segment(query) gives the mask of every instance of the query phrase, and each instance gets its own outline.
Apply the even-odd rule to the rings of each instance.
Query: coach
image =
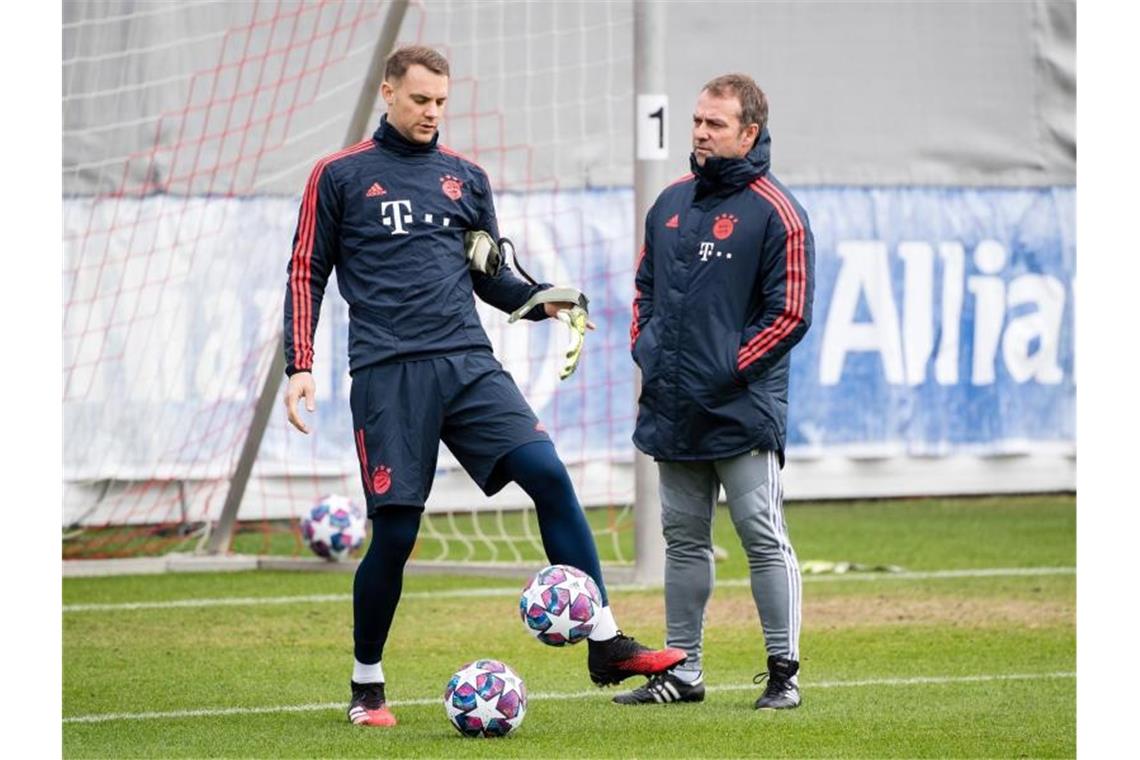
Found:
[[[645,245],[636,269],[630,352],[643,374],[634,444],[659,463],[663,531],[666,543],[665,590],[668,646],[684,650],[689,656],[682,666],[650,678],[646,685],[614,697],[621,704],[703,701],[702,640],[704,613],[713,585],[712,519],[722,484],[731,516],[748,558],[752,591],[761,621],[767,653],[767,685],[754,706],[759,709],[793,708],[801,704],[798,685],[801,576],[783,516],[780,471],[784,464],[790,351],[810,327],[813,291],[813,238],[804,209],[771,173],[767,98],[750,76],[731,74],[714,78],[700,92],[693,115],[691,172],[664,190],[649,211],[645,223]]]

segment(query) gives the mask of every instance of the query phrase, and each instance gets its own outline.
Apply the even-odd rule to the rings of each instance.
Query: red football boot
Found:
[[[620,632],[615,637],[605,641],[589,640],[588,670],[591,680],[598,686],[614,685],[633,675],[651,676],[668,670],[685,661],[687,656],[682,650],[671,648],[652,650]]]

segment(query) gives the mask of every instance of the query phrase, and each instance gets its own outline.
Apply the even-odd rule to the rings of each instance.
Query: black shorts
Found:
[[[424,506],[434,479],[441,439],[470,476],[488,496],[500,490],[507,482],[493,471],[499,459],[522,444],[550,439],[515,383],[490,352],[480,351],[419,360],[373,365],[353,372],[350,399],[357,450],[370,517],[384,504]]]

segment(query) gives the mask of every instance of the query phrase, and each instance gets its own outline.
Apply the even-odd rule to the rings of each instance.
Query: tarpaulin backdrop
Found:
[[[810,216],[817,252],[814,324],[792,357],[788,444],[790,458],[934,456],[1075,451],[1074,189],[792,188]],[[80,232],[101,215],[137,215],[135,235],[168,239],[166,275],[159,281],[132,274],[131,265],[74,269],[66,321],[65,475],[69,479],[220,477],[231,467],[280,315],[297,199],[172,199],[160,197],[137,200],[65,200],[66,233]],[[500,196],[497,201],[504,232],[518,239],[525,267],[542,280],[579,283],[588,294],[599,331],[590,334],[579,374],[566,383],[556,381],[567,330],[555,322],[507,325],[503,314],[479,304],[497,351],[570,461],[602,456],[618,465],[632,461],[633,366],[627,355],[632,282],[632,192],[625,189]],[[337,294],[326,297],[317,344],[318,411],[303,453],[316,471],[349,471],[356,465],[347,402],[346,307]],[[285,460],[296,475],[296,434],[285,430],[284,415],[275,413],[259,458],[258,475],[273,476]],[[177,238],[188,229],[208,229],[213,257],[179,258]],[[92,246],[112,253],[129,240],[79,235],[67,252],[70,271]],[[84,362],[76,335],[103,329],[103,356]],[[158,204],[183,203],[180,214],[156,213]],[[442,471],[454,462],[442,451]]]

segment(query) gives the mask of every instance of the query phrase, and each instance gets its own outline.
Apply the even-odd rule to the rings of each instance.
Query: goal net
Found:
[[[108,2],[64,2],[63,59],[65,558],[133,556],[199,549],[222,507],[280,336],[286,268],[301,192],[314,161],[341,148],[390,4],[380,2]],[[422,43],[440,49],[452,62],[451,92],[440,141],[484,167],[493,181],[501,231],[515,242],[526,269],[539,280],[578,285],[589,295],[597,331],[589,335],[579,371],[564,383],[556,379],[569,335],[557,322],[507,326],[506,316],[480,303],[479,312],[501,360],[530,401],[566,462],[607,562],[629,562],[632,552],[634,375],[627,355],[634,230],[629,103],[632,98],[632,10],[624,3],[535,4],[524,2],[434,2],[409,5],[396,44]],[[315,341],[317,406],[308,437],[288,427],[280,404],[273,412],[240,506],[232,552],[305,556],[295,523],[322,496],[334,493],[363,501],[348,404],[347,309],[331,281]],[[487,500],[443,447],[415,560],[532,563],[543,556],[532,504],[515,485]],[[382,113],[374,108],[369,133]]]

